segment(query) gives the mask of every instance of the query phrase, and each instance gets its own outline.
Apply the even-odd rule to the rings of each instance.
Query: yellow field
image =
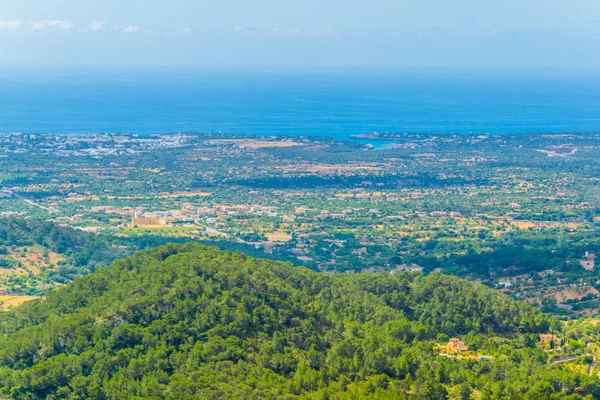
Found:
[[[0,306],[0,310],[4,311],[8,311],[12,307],[17,307],[26,302],[39,298],[39,296],[32,296],[10,295],[0,295],[0,302],[4,303]]]
[[[9,276],[14,274],[17,275],[28,275],[29,273],[28,271],[22,268],[9,269],[1,268],[0,269],[0,276]]]
[[[280,242],[280,243],[289,241],[292,237],[288,234],[284,232],[273,232],[266,235],[268,240],[272,242]]]
[[[528,221],[510,221],[511,225],[517,226],[518,228],[523,229],[532,228],[536,227],[536,224],[532,222]]]

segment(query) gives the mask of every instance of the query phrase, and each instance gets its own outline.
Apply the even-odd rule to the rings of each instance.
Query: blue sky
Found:
[[[600,65],[600,1],[595,0],[338,0],[112,0],[0,0],[0,65],[38,67],[53,65],[160,65],[206,67],[252,67],[269,68],[302,67],[346,67],[369,68],[408,67],[503,67],[592,68]]]

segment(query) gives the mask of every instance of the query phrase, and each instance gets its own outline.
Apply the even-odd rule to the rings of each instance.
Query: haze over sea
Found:
[[[600,131],[600,75],[592,73],[560,72],[532,73],[524,71],[417,72],[413,71],[385,72],[238,72],[207,72],[147,70],[143,71],[123,70],[52,71],[48,72],[4,70],[0,72],[0,132],[57,133],[106,132],[133,132],[142,134],[176,132],[215,132],[270,135],[274,134],[331,136],[346,140],[352,135],[376,131],[411,132],[478,132],[482,133]]]

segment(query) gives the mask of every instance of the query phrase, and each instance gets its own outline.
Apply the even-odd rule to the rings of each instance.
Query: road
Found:
[[[572,361],[578,358],[578,356],[571,356],[567,357],[563,357],[552,360],[549,364],[554,364],[561,363],[565,362]]]
[[[31,200],[27,199],[12,191],[8,189],[4,188],[0,189],[2,192],[14,197],[34,207],[37,207],[44,210],[49,212],[53,212],[54,210],[50,208],[40,205]]]

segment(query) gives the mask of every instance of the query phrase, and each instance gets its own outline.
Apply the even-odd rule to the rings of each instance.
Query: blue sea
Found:
[[[358,71],[354,72],[274,71],[198,71],[180,69],[114,70],[89,69],[40,71],[5,69],[0,71],[0,132],[58,133],[107,132],[133,132],[143,134],[179,132],[222,132],[240,134],[330,136],[347,140],[351,135],[375,132],[474,132],[478,133],[600,131],[600,74],[575,72],[495,71]]]

